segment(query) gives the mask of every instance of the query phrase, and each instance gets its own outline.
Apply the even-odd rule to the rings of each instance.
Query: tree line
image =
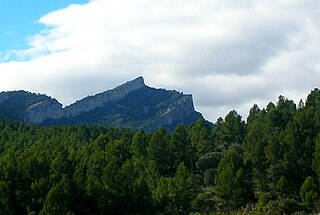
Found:
[[[281,95],[276,104],[271,102],[262,110],[255,104],[250,110],[246,122],[235,110],[231,111],[223,118],[219,118],[213,126],[203,120],[199,120],[190,126],[178,125],[172,133],[162,128],[152,133],[146,133],[140,130],[132,131],[128,129],[115,129],[98,126],[40,126],[26,125],[20,122],[0,121],[0,214],[159,214],[241,214],[245,213],[256,214],[306,214],[320,212],[319,184],[320,176],[320,90],[314,89],[308,96],[305,102],[300,101],[298,105]]]

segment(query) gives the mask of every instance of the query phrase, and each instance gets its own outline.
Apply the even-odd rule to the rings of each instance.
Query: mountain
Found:
[[[186,95],[174,90],[156,89],[145,85],[143,77],[139,77],[115,88],[80,100],[62,109],[62,105],[55,99],[45,95],[22,91],[4,92],[0,93],[0,118],[23,121],[27,123],[51,125],[60,124],[94,124],[103,125],[109,127],[126,127],[132,129],[142,129],[146,131],[153,131],[161,126],[171,131],[177,125],[181,123],[188,125],[200,118],[203,118],[201,114],[194,109],[192,95]]]
[[[53,118],[51,119],[59,118],[63,116],[63,112],[62,105],[57,100],[45,95],[32,93],[20,90],[21,91],[1,92],[0,95],[0,118],[18,121],[23,121],[27,123],[32,123],[39,124],[48,118]]]

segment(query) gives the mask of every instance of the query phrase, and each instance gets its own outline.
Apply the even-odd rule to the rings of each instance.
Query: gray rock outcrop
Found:
[[[150,130],[153,130],[160,127],[164,127],[167,125],[171,125],[174,123],[179,122],[183,122],[187,119],[185,118],[191,118],[186,121],[194,121],[199,118],[203,118],[201,114],[195,111],[193,103],[192,95],[183,95],[183,96],[174,102],[174,103],[170,104],[164,113],[162,113],[144,125],[145,128],[153,128]]]
[[[144,79],[141,77],[139,77],[135,79],[126,83],[115,88],[96,95],[87,97],[70,105],[70,106],[65,107],[64,112],[65,116],[68,117],[73,117],[78,115],[84,112],[87,112],[95,109],[96,108],[103,107],[107,102],[119,100],[131,92],[135,91],[145,86]]]
[[[24,119],[25,122],[35,124],[39,124],[43,123],[46,119],[50,118],[51,119],[58,119],[62,117],[64,117],[63,109],[62,108],[62,104],[61,104],[54,99],[51,100],[47,100],[39,102],[28,107],[28,108],[25,114]]]

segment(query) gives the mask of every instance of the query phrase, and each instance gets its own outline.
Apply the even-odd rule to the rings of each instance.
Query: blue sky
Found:
[[[231,110],[237,110],[244,118],[254,103],[263,108],[271,101],[276,102],[280,94],[297,102],[301,99],[305,99],[312,89],[320,86],[320,0],[200,0],[79,0],[0,0],[0,91],[23,90],[39,93],[44,93],[58,99],[63,105],[67,105],[81,98],[107,90],[142,75],[147,85],[158,88],[175,89],[193,95],[194,103],[197,110],[203,113],[206,118],[214,122],[219,116],[224,116]]]
[[[89,0],[1,0],[0,3],[0,52],[4,52],[10,50],[22,49],[26,49],[28,45],[28,38],[42,30],[45,27],[37,22],[41,17],[49,12],[66,7],[71,4],[78,4],[87,3]]]

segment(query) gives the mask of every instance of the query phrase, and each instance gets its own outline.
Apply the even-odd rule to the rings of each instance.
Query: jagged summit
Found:
[[[144,81],[143,77],[140,76],[136,78],[118,86],[113,89],[105,91],[105,92],[97,94],[96,96],[104,95],[106,94],[111,95],[112,93],[112,97],[111,99],[115,100],[120,98],[131,92],[139,89],[146,86],[144,82]]]
[[[146,86],[144,80],[145,79],[141,76],[140,76],[136,78],[116,87],[116,88],[113,89],[117,89],[124,88],[128,90],[129,90],[141,88],[141,87]]]
[[[74,103],[66,107],[65,106],[65,110],[66,116],[71,117],[76,116],[83,112],[87,112],[96,108],[102,107],[103,106],[108,102],[118,100],[122,98],[128,94],[145,86],[144,81],[144,80],[141,76],[135,79],[134,79],[114,88],[114,89],[106,91],[102,93],[97,94],[93,96],[89,96]]]
[[[203,116],[194,110],[192,95],[186,95],[174,90],[156,89],[145,85],[143,77],[139,77],[114,88],[98,94],[84,98],[64,108],[57,100],[45,95],[36,94],[27,92],[22,93],[4,92],[0,94],[0,118],[19,120],[29,123],[53,125],[54,124],[97,124],[112,127],[125,127],[133,129],[142,129],[146,131],[152,131],[160,127],[164,127],[171,130],[179,123],[184,123],[186,126]]]

